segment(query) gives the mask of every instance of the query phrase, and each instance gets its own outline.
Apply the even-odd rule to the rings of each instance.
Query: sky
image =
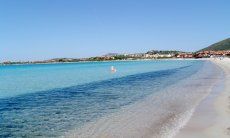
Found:
[[[40,60],[63,57],[72,58],[76,58],[98,56],[108,53],[135,53],[146,52],[149,50],[171,50],[194,51],[198,50],[216,42],[230,37],[230,0],[137,0],[0,0],[0,61],[6,61],[10,60],[15,61]]]

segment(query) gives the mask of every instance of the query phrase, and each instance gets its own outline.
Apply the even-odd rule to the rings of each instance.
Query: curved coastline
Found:
[[[135,74],[117,78],[96,82],[92,82],[87,84],[70,87],[53,89],[46,91],[39,91],[34,93],[30,93],[0,100],[0,127],[2,128],[0,131],[0,136],[5,137],[21,137],[28,136],[30,137],[35,136],[51,137],[62,136],[66,131],[71,130],[86,123],[94,120],[118,109],[121,107],[135,103],[152,93],[158,92],[163,88],[175,83],[179,80],[182,80],[195,73],[203,65],[203,61],[198,63],[193,63],[194,66],[184,66],[179,68],[156,71]]]
[[[207,97],[212,90],[214,85],[216,85],[221,78],[221,70],[216,66],[208,61],[206,61],[205,65],[200,69],[198,73],[193,74],[191,77],[187,78],[181,82],[173,85],[163,90],[160,93],[151,95],[144,100],[140,102],[130,106],[124,108],[119,112],[113,114],[103,118],[95,122],[90,123],[79,129],[73,130],[67,133],[64,137],[82,137],[86,138],[93,137],[97,138],[102,137],[171,137],[175,136],[180,129],[188,122],[194,111],[201,101]]]
[[[176,136],[176,138],[183,138],[185,137],[190,138],[199,137],[206,138],[218,137],[225,138],[229,138],[230,136],[230,92],[229,94],[230,86],[230,58],[226,58],[222,60],[212,59],[210,61],[217,65],[223,72],[221,79],[221,81],[217,89],[212,92],[207,98],[205,98],[197,108],[189,121],[180,131]]]
[[[4,99],[0,101],[2,129],[1,136],[25,135],[29,135],[49,137],[49,136],[74,137],[90,138],[93,137],[148,137],[171,137],[176,136],[181,128],[186,128],[187,124],[197,111],[197,107],[211,94],[215,86],[219,84],[223,77],[221,75],[223,70],[209,61],[203,61],[199,63],[197,62],[192,66],[185,66],[180,68],[169,70],[164,70],[156,72],[150,72],[123,77],[116,79],[116,78],[109,80],[71,87],[67,87],[62,89],[54,89],[47,91],[24,95],[9,99]],[[97,118],[93,116],[94,119],[89,120],[86,115],[96,115],[87,111],[92,111],[97,108],[104,112],[108,109],[114,110],[114,106],[109,106],[113,104],[104,103],[112,100],[115,105],[119,104],[119,99],[116,95],[120,93],[121,97],[127,96],[120,104],[124,104],[123,102],[127,102],[127,105],[123,106],[115,111],[109,112]],[[98,91],[103,89],[104,94],[109,96],[107,100],[103,100],[99,104],[107,108],[98,108],[94,101],[96,95]],[[90,99],[92,106],[83,112],[80,109],[85,107],[83,103]],[[74,97],[83,95],[89,95],[84,98],[74,99]],[[84,124],[75,121],[79,116],[84,120],[79,120]],[[139,97],[139,100],[133,100],[137,102],[132,102],[132,97],[135,99]],[[108,95],[110,90],[115,95]],[[30,129],[26,128],[29,126],[34,126]],[[16,128],[14,133],[12,128]],[[72,114],[74,110],[76,114]],[[146,95],[144,97],[140,95]]]

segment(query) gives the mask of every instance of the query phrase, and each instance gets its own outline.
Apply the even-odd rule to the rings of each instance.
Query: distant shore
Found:
[[[216,137],[225,138],[229,138],[230,136],[230,58],[226,58],[221,60],[214,59],[210,59],[213,63],[220,67],[224,72],[223,79],[222,77],[223,88],[220,88],[211,93],[204,101],[203,100],[199,106],[198,106],[189,122],[185,125],[176,136],[176,138],[192,138],[196,137],[203,138],[218,138]]]
[[[217,51],[202,51],[193,53],[189,52],[173,51],[156,51],[152,50],[154,51],[148,51],[147,53],[131,54],[112,54],[101,56],[86,58],[56,58],[47,60],[29,61],[7,61],[0,63],[0,65],[18,65],[38,64],[58,64],[69,63],[88,62],[102,62],[121,61],[127,61],[146,60],[153,60],[172,59],[194,59],[219,58],[230,57],[230,52],[229,50]]]
[[[128,59],[126,60],[113,60],[97,61],[86,61],[70,62],[55,62],[39,63],[28,63],[12,64],[1,64],[0,62],[0,66],[4,66],[19,65],[41,65],[45,64],[43,65],[52,64],[72,64],[81,63],[96,62],[124,62],[129,61],[127,62],[136,61],[150,61],[165,60],[206,60],[210,58],[197,58],[199,59],[193,58],[163,58],[161,59],[136,59],[132,60]]]
[[[98,60],[92,61],[88,60],[82,61],[66,62],[49,62],[39,63],[41,62],[35,63],[37,62],[33,63],[32,62],[28,63],[26,62],[20,63],[16,63],[6,64],[0,63],[0,66],[15,65],[34,65],[39,64],[37,65],[44,64],[70,64],[81,63],[96,62],[115,62],[130,61],[149,61],[154,60],[152,61],[159,60],[182,60],[186,59],[186,60],[190,58],[161,58],[163,59],[158,58],[160,59],[131,59],[115,60],[104,60],[98,61],[100,60],[96,61]],[[191,58],[189,59],[191,60],[195,60],[195,58]]]

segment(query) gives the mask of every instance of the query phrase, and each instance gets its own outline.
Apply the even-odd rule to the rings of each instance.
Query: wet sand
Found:
[[[230,136],[230,59],[226,58],[222,60],[216,59],[210,59],[211,61],[221,68],[224,72],[222,76],[222,81],[218,83],[221,83],[213,87],[213,90],[207,98],[201,102],[199,106],[196,109],[194,113],[189,121],[180,131],[175,137],[178,138],[218,138],[216,137],[223,138],[229,138]]]
[[[218,67],[207,62],[199,71],[186,79],[167,88],[158,93],[148,97],[142,101],[135,104],[122,109],[118,112],[107,116],[98,120],[95,122],[89,123],[81,128],[69,132],[63,137],[69,137],[90,138],[92,137],[99,138],[103,137],[108,138],[114,137],[115,138],[120,137],[131,138],[150,137],[148,138],[156,137],[157,138],[172,137],[188,122],[194,111],[195,107],[205,98],[209,95],[213,87],[219,79],[221,69],[218,68]]]

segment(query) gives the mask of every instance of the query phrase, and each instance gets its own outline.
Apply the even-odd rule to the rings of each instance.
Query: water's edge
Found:
[[[213,85],[212,89],[209,95],[202,100],[196,108],[193,114],[190,119],[179,132],[174,136],[177,138],[184,138],[185,136],[194,137],[214,137],[218,136],[221,137],[225,137],[225,133],[223,132],[222,134],[222,126],[220,130],[219,129],[220,127],[218,126],[221,121],[217,119],[219,116],[222,120],[226,120],[223,122],[227,122],[227,119],[219,115],[217,109],[221,109],[225,110],[224,105],[225,104],[221,103],[220,107],[216,107],[216,105],[215,105],[217,101],[222,95],[225,89],[225,84],[227,80],[226,76],[225,71],[222,67],[215,63],[215,64],[221,71],[220,75],[220,79],[218,79],[215,85]],[[217,124],[218,127],[214,129],[212,128]],[[198,129],[193,129],[196,128]]]
[[[19,95],[13,97],[0,99],[0,137],[46,137],[69,136],[73,135],[76,137],[100,137],[104,136],[111,137],[141,137],[144,135],[145,137],[158,136],[167,136],[176,132],[176,129],[183,125],[183,121],[188,119],[194,109],[194,107],[209,91],[202,92],[201,89],[209,90],[208,83],[212,84],[215,81],[209,75],[214,71],[215,76],[215,70],[210,62],[197,62],[189,63],[186,62],[180,65],[176,64],[177,68],[172,68],[164,63],[165,67],[158,71],[153,71],[141,73],[115,78],[98,81],[94,81],[80,85],[76,85],[69,87],[52,89],[48,90]],[[139,63],[138,67],[149,67]],[[48,69],[52,71],[53,67]],[[47,69],[42,68],[45,72]],[[193,89],[190,93],[189,89]],[[170,69],[163,69],[168,67]],[[158,62],[155,66],[159,65]],[[152,70],[150,67],[148,70]],[[173,64],[174,62],[169,63]]]
[[[71,131],[63,137],[129,137],[173,137],[188,121],[191,117],[195,109],[199,104],[212,90],[213,86],[217,83],[220,78],[221,70],[211,63],[207,61],[209,66],[205,65],[198,73],[196,73],[179,84],[175,84],[164,90],[158,95],[155,94],[146,98],[145,100],[137,104],[127,107],[119,112],[99,120],[99,121],[90,123],[83,127],[83,128]],[[207,71],[208,67],[211,70]],[[172,92],[174,93],[172,96]]]

